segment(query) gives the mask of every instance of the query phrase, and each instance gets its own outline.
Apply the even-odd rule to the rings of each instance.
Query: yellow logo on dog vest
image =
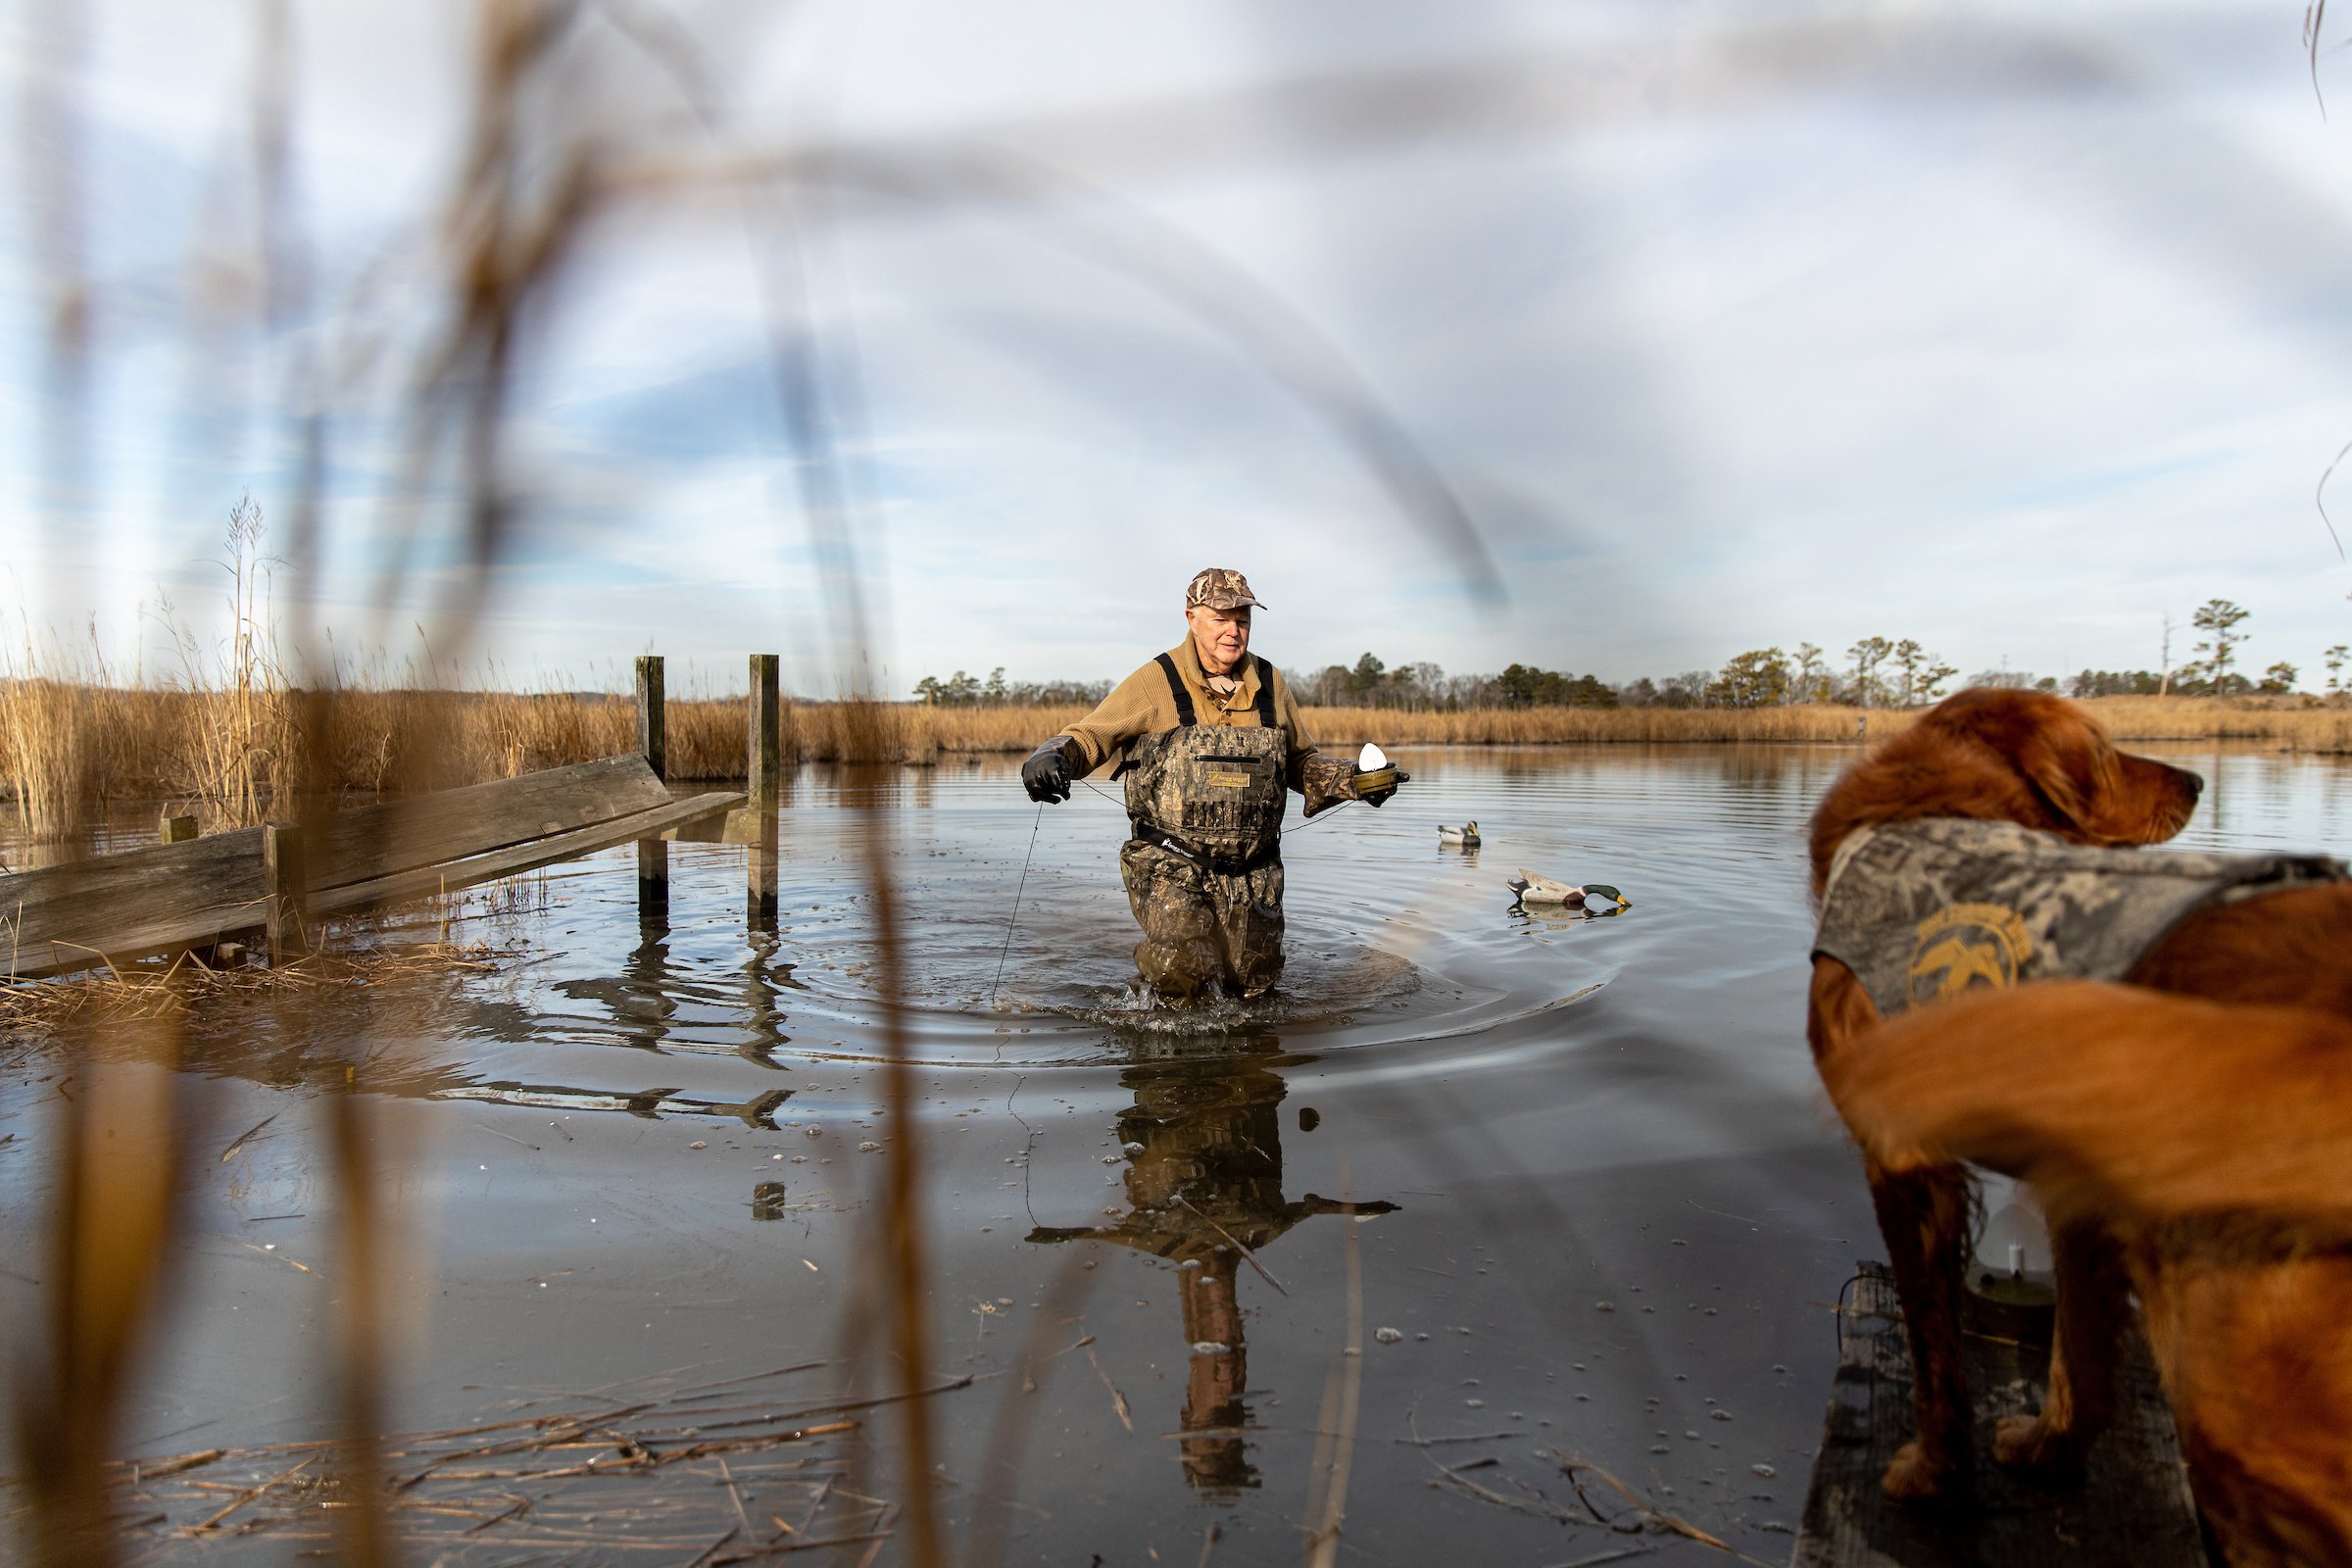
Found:
[[[2025,922],[2014,909],[1994,904],[1956,904],[1920,921],[1908,966],[1908,992],[1913,1005],[1976,989],[2002,989],[2014,984],[2034,950]]]
[[[1250,787],[1254,781],[1251,775],[1244,773],[1228,772],[1209,772],[1203,775],[1205,784],[1217,787],[1242,789]]]

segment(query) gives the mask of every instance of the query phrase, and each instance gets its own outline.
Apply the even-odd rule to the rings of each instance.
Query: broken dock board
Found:
[[[279,829],[251,828],[74,861],[0,878],[0,959],[7,979],[24,980],[97,967],[118,959],[201,948],[265,927],[274,906],[315,916],[353,913],[508,876],[721,815],[745,802],[740,792],[675,798],[638,754],[627,755],[329,814],[316,824],[317,850],[299,856],[303,897],[273,900],[267,865],[267,837]]]
[[[343,887],[469,857],[675,805],[674,797],[640,755],[630,753],[510,778],[397,799],[329,814],[321,825],[323,843],[313,855],[312,880],[317,887]]]
[[[1842,1350],[1791,1568],[2210,1568],[2172,1420],[2145,1345],[2133,1331],[2120,1373],[2116,1425],[2094,1444],[2080,1476],[2046,1477],[1994,1464],[1987,1446],[1995,1418],[2037,1408],[2047,1365],[2046,1349],[1970,1335],[1968,1369],[1977,1408],[1978,1451],[1974,1500],[1930,1507],[1892,1502],[1881,1491],[1882,1472],[1913,1429],[1912,1377],[1903,1323],[1891,1277],[1883,1264],[1864,1263],[1840,1318]]]
[[[683,798],[657,808],[587,827],[363,882],[319,891],[310,901],[315,912],[340,914],[446,892],[520,873],[633,841],[654,838],[700,819],[719,816],[741,806],[747,797],[740,793],[713,793]]]

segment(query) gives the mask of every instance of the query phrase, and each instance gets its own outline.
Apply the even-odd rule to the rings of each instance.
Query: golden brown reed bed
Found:
[[[1856,738],[1860,710],[1807,705],[1765,709],[1561,708],[1481,709],[1446,711],[1418,711],[1357,708],[1309,708],[1303,710],[1307,728],[1320,745],[1331,746],[1375,741],[1385,747],[1423,745],[1521,745],[1663,742],[1849,742]],[[1871,733],[1882,733],[1909,720],[1906,713],[1875,710],[1868,715]]]
[[[25,807],[35,837],[62,833],[77,786],[111,799],[159,799],[197,809],[206,830],[250,823],[300,787],[308,757],[300,696],[282,691],[129,690],[96,683],[24,679],[0,681],[0,779]],[[372,794],[451,787],[625,752],[635,747],[634,703],[623,696],[378,690],[342,693],[323,706],[329,734],[319,750],[331,793]],[[1914,716],[1907,711],[1806,705],[1758,709],[1487,709],[1438,712],[1329,707],[1304,710],[1309,731],[1327,747],[1376,740],[1387,747],[1592,743],[1842,743],[1898,729]],[[785,760],[928,763],[950,754],[1021,754],[1082,715],[1080,707],[956,707],[785,701],[782,723]],[[2352,753],[2352,710],[2292,699],[2108,698],[2086,704],[2120,740],[2230,739],[2315,753]],[[687,782],[742,778],[749,724],[742,699],[672,699],[667,708],[668,775]]]
[[[325,777],[313,781],[338,796],[406,793],[500,778],[630,751],[637,745],[634,701],[624,696],[363,690],[308,705],[300,694],[270,686],[213,691],[126,689],[99,683],[36,678],[0,680],[0,782],[24,807],[27,830],[37,839],[64,837],[73,829],[75,800],[159,800],[195,810],[205,831],[256,822],[276,803],[294,799],[315,757]],[[787,702],[782,712],[785,760],[927,762],[946,753],[1022,752],[1079,716],[1083,709],[936,709],[891,704]],[[666,772],[675,781],[729,780],[745,776],[749,710],[744,700],[673,699],[666,706]],[[305,734],[306,713],[322,713],[327,734],[315,749]]]

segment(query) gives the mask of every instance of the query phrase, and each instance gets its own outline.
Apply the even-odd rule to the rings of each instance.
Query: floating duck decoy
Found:
[[[1515,876],[1505,881],[1521,904],[1560,905],[1569,907],[1584,907],[1592,898],[1604,899],[1630,908],[1630,902],[1617,888],[1604,884],[1572,885],[1522,869]]]
[[[1459,829],[1440,824],[1438,831],[1440,844],[1446,847],[1478,848],[1482,841],[1475,820],[1467,822]]]

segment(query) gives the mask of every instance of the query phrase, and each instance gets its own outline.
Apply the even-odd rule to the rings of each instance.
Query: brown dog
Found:
[[[1974,1160],[2030,1182],[2056,1227],[2108,1237],[2130,1274],[2201,1502],[2232,1566],[2352,1564],[2352,1023],[2309,1009],[2217,1004],[2119,985],[2059,981],[1964,999],[1907,1013],[1822,1063],[1826,1086],[1877,1170],[1898,1181]]]
[[[1821,899],[1837,853],[1857,829],[1938,816],[2012,823],[2087,846],[2112,847],[2160,843],[2186,825],[2201,786],[2195,774],[2119,752],[2082,708],[2033,692],[1977,689],[1947,700],[1857,761],[1835,783],[1813,816],[1810,838],[1812,891]],[[1915,1370],[1918,1435],[1891,1462],[1883,1485],[1895,1497],[1930,1497],[1973,1464],[1972,1417],[1960,1344],[1959,1305],[1970,1209],[1968,1178],[1956,1163],[1886,1170],[1865,1155],[1866,1176],[1905,1314]],[[2048,1396],[2038,1419],[2003,1423],[1995,1450],[2003,1460],[2055,1460],[2107,1417],[2105,1364],[2119,1302],[2093,1236],[2061,1233],[2055,1236],[2061,1302],[2082,1292],[2072,1310],[2063,1304]],[[1847,1043],[1881,1021],[1880,1010],[1848,965],[1827,956],[1815,957],[1806,1028],[1817,1065],[1827,1072]],[[2079,1359],[2090,1375],[2079,1386],[2068,1374]]]

